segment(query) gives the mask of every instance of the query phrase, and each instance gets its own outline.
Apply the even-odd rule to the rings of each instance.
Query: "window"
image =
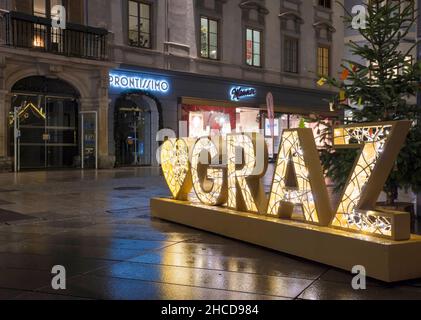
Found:
[[[206,17],[201,17],[201,24],[200,35],[201,49],[200,54],[202,58],[206,58],[216,60],[219,58],[218,55],[218,21],[210,19]]]
[[[35,16],[42,17],[47,17],[47,11],[46,0],[33,0],[33,13]]]
[[[147,48],[151,48],[151,5],[149,4],[138,1],[129,1],[129,45],[138,47]]]
[[[404,74],[409,72],[413,66],[414,64],[414,59],[412,55],[409,55],[405,56],[405,62],[403,66],[401,66],[401,74]]]
[[[299,41],[298,39],[287,37],[285,37],[284,44],[284,70],[285,72],[294,73],[298,73],[298,59]]]
[[[251,66],[260,67],[262,66],[261,60],[262,52],[262,32],[254,29],[247,28],[246,31],[246,64]]]
[[[318,5],[325,8],[330,9],[331,9],[331,0],[318,0]]]
[[[391,70],[391,72],[387,72],[388,76],[392,75],[391,76],[392,79],[396,79],[398,75],[404,75],[410,71],[414,63],[414,59],[412,55],[406,55],[404,59],[404,63],[394,67]],[[378,79],[376,75],[379,71],[379,67],[377,62],[373,61],[372,63],[371,61],[371,66],[369,74],[369,78],[374,81],[377,81]]]
[[[317,52],[317,69],[319,76],[324,76],[328,77],[330,74],[330,58],[329,54],[330,52],[329,48],[325,47],[318,47]]]
[[[59,5],[63,5],[63,1],[61,0],[33,0],[32,5],[33,3],[33,15],[40,17],[49,18],[51,17],[51,10],[54,6]]]
[[[413,8],[410,8],[414,11],[415,11],[415,4],[414,0],[396,0],[390,3],[391,6],[396,6],[397,8],[397,12],[395,13],[402,14],[405,9],[410,6]],[[386,1],[382,1],[376,0],[377,1],[370,0],[369,2],[369,6],[370,5],[376,4],[377,6],[376,7],[378,8],[383,6],[386,5]],[[412,12],[412,18],[415,18],[415,13],[416,12]]]

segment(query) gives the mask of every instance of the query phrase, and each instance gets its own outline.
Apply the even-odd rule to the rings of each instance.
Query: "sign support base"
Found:
[[[421,278],[421,236],[412,235],[409,241],[396,241],[329,228],[306,224],[299,222],[239,212],[220,207],[212,207],[193,203],[161,198],[153,198],[151,202],[151,211],[153,217],[181,224],[238,240],[339,268],[350,272],[355,265],[365,266],[368,276],[386,282],[394,282]]]

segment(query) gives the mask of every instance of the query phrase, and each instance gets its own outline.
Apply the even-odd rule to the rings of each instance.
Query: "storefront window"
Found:
[[[205,106],[193,106],[185,105],[183,108],[183,121],[188,121],[189,136],[194,138],[206,136],[210,136],[225,135],[231,133],[233,129],[235,129],[236,120],[235,115],[235,108],[229,108]]]
[[[249,108],[237,108],[237,113],[236,122],[237,120],[236,129],[237,133],[250,133],[254,132],[259,133],[260,131],[260,110],[257,110]]]
[[[317,121],[310,115],[291,114],[275,113],[275,117],[273,123],[273,135],[272,137],[271,123],[267,116],[266,112],[256,108],[238,107],[223,107],[182,105],[182,121],[187,122],[188,132],[189,137],[196,138],[206,136],[213,136],[226,135],[230,133],[260,133],[264,135],[268,147],[269,155],[272,158],[277,155],[281,141],[283,131],[288,129],[303,128],[312,128],[317,147],[321,148],[326,146],[325,131],[327,124],[331,124],[333,120],[327,118],[321,121]]]

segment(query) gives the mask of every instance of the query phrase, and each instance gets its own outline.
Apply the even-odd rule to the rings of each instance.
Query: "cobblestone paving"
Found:
[[[154,196],[167,196],[168,192],[157,169],[133,168],[105,171],[87,171],[33,172],[0,175],[0,299],[277,299],[421,299],[421,280],[389,285],[373,280],[368,280],[368,290],[355,292],[351,287],[351,274],[322,265],[185,227],[150,218],[149,199]],[[67,290],[56,291],[51,288],[51,270],[54,265],[64,265],[67,271]]]

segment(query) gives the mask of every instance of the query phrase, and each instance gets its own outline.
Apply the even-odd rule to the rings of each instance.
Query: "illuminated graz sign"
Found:
[[[169,139],[164,142],[161,149],[161,163],[165,178],[174,199],[187,202],[192,189],[198,202],[203,205],[216,207],[220,206],[241,212],[279,219],[296,220],[302,223],[343,230],[396,240],[408,240],[410,236],[410,229],[406,219],[401,219],[402,215],[391,212],[379,212],[374,210],[379,196],[405,140],[411,125],[409,121],[352,125],[335,128],[333,142],[337,148],[356,148],[358,152],[354,167],[341,196],[341,200],[337,208],[332,208],[318,152],[312,130],[303,128],[284,131],[269,195],[265,193],[262,181],[267,169],[267,147],[262,136],[258,134],[232,134],[225,137],[192,139]],[[294,211],[295,207],[301,208],[299,218]]]
[[[255,88],[237,87],[232,87],[230,91],[231,100],[234,101],[239,101],[243,99],[248,98],[254,97],[257,95],[257,91]]]
[[[167,93],[170,89],[170,83],[166,80],[153,78],[149,76],[145,76],[141,75],[137,76],[132,76],[119,74],[115,74],[111,73],[109,76],[110,87],[116,88],[127,89],[134,89],[146,91],[153,92]]]

